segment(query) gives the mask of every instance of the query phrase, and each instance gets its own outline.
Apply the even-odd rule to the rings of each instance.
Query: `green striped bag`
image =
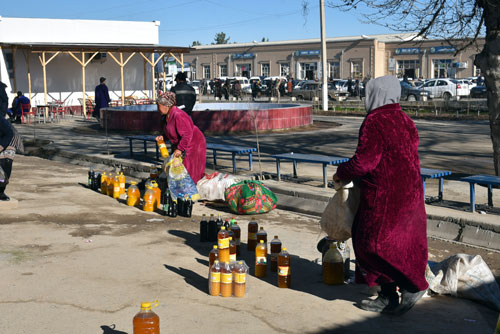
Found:
[[[253,214],[266,213],[276,208],[277,200],[277,196],[266,186],[262,182],[254,180],[248,180],[231,185],[225,190],[225,200],[233,213],[240,214]]]

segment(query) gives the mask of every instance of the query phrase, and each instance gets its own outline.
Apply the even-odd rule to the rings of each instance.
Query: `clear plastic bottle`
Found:
[[[108,177],[107,188],[107,195],[111,197],[113,196],[114,186],[114,177],[111,173]]]
[[[147,212],[153,212],[155,207],[155,202],[156,196],[154,191],[152,187],[150,186],[145,187],[147,188],[143,198],[143,210]]]
[[[223,226],[219,232],[218,235],[218,239],[219,259],[220,261],[229,263],[230,256],[229,249],[229,235],[224,226]]]
[[[255,249],[255,276],[258,277],[264,277],[266,276],[267,268],[267,248],[263,240],[261,240]]]
[[[101,175],[101,193],[106,195],[107,193],[107,186],[108,178],[106,173],[104,171]]]
[[[209,268],[211,268],[215,260],[218,260],[218,247],[217,245],[213,245],[213,249],[209,252]]]
[[[155,200],[154,209],[158,209],[160,208],[161,198],[161,192],[156,181],[152,181],[151,184],[152,184],[152,188],[154,192],[155,196]]]
[[[220,295],[221,287],[221,268],[219,260],[215,260],[214,263],[210,269],[209,290],[209,294],[212,296],[218,296]]]
[[[125,176],[122,171],[120,174],[118,178],[119,179],[120,191],[120,195],[125,194],[126,177]]]
[[[157,139],[157,144],[159,148],[160,153],[163,158],[167,158],[169,157],[169,153],[167,149],[165,141],[163,139],[159,139],[158,141]]]
[[[278,256],[281,251],[282,245],[282,244],[277,235],[276,235],[270,244],[270,271],[273,272],[277,272],[278,268]]]
[[[255,251],[255,247],[257,246],[257,235],[256,235],[258,231],[258,223],[255,221],[250,221],[248,225],[248,238],[247,247],[248,251]]]
[[[235,234],[234,235],[233,241],[234,239],[236,246],[236,255],[239,256],[240,254],[240,246],[241,234],[241,230],[236,221],[231,227],[231,231]]]
[[[211,214],[208,223],[208,241],[213,242],[217,241],[217,232],[218,234],[217,225],[213,214]]]
[[[221,264],[221,296],[224,297],[231,297],[233,288],[232,285],[232,281],[233,277],[231,268],[229,264],[230,263],[224,262],[222,263]]]
[[[216,221],[217,227],[217,234],[220,230],[221,226],[223,226],[223,221],[221,217],[221,214],[218,214],[218,217]]]
[[[127,190],[127,205],[132,206],[138,206],[140,202],[140,191],[136,184],[138,183],[136,182],[131,182],[131,184]]]
[[[341,254],[337,248],[337,243],[332,243],[329,250],[325,255],[323,259],[322,265],[323,271],[323,283],[330,285],[339,285],[344,283],[344,262]]]
[[[344,280],[347,281],[350,277],[350,247],[346,244],[348,243],[344,241],[342,242],[338,242],[338,248],[343,258],[344,264]]]
[[[281,288],[290,288],[291,282],[291,271],[290,254],[288,253],[286,248],[283,248],[279,254],[278,257],[278,287]]]
[[[236,262],[237,258],[236,249],[236,244],[231,236],[229,237],[230,241],[229,242],[230,258],[229,262]]]
[[[206,215],[204,213],[200,222],[200,242],[204,242],[209,241],[208,232],[208,223],[206,219]],[[217,241],[215,240],[217,239],[213,240],[211,241]]]
[[[155,165],[152,165],[150,169],[150,179],[155,181],[158,176],[158,170]]]
[[[119,177],[117,176],[115,176],[113,182],[113,192],[112,196],[114,199],[118,199],[120,197],[120,193],[121,191]]]
[[[141,303],[141,307],[139,312],[134,316],[133,321],[133,334],[160,334],[159,324],[160,320],[158,315],[151,310],[154,307],[158,306],[158,301],[155,301],[155,304],[152,306],[150,302],[145,302]]]
[[[245,296],[246,288],[246,274],[247,274],[245,265],[244,265],[243,261],[238,261],[236,265],[234,266],[233,271],[233,293],[235,297],[240,297],[240,298]]]
[[[262,226],[261,226],[259,230],[256,235],[257,237],[257,244],[259,244],[261,240],[265,242],[264,243],[267,249],[267,233]]]

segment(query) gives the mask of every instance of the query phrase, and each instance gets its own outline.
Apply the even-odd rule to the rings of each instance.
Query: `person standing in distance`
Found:
[[[171,88],[171,92],[175,93],[176,97],[176,106],[180,106],[184,105],[183,109],[191,118],[193,108],[196,102],[196,94],[195,89],[191,86],[187,84],[186,79],[186,72],[178,72],[175,77],[176,85]]]
[[[100,79],[100,83],[95,89],[95,106],[93,115],[96,119],[100,120],[100,109],[108,107],[109,105],[110,100],[108,88],[105,83],[106,79],[107,78],[101,77]]]

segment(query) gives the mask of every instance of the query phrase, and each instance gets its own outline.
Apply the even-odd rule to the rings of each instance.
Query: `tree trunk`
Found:
[[[496,176],[500,175],[500,1],[482,0],[477,1],[484,11],[484,21],[486,29],[486,36],[485,45],[481,53],[475,56],[475,65],[479,67],[484,78],[487,90],[487,100],[489,113],[491,136],[493,147],[493,157],[495,172]]]

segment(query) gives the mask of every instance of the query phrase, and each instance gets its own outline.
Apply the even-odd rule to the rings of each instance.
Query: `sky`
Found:
[[[0,16],[7,17],[40,18],[87,19],[98,20],[143,21],[160,21],[159,33],[161,45],[178,46],[191,46],[193,41],[198,41],[202,44],[212,44],[216,33],[223,32],[230,38],[229,42],[245,43],[255,41],[260,41],[264,38],[274,41],[315,38],[320,38],[319,0],[308,0],[310,9],[307,17],[302,14],[302,0],[173,0],[93,0],[79,1],[57,0],[23,0],[21,7],[17,1],[0,0]],[[352,12],[347,13],[327,7],[325,11],[326,31],[327,37],[333,37],[391,33],[393,32],[377,25],[362,24],[360,13]]]

